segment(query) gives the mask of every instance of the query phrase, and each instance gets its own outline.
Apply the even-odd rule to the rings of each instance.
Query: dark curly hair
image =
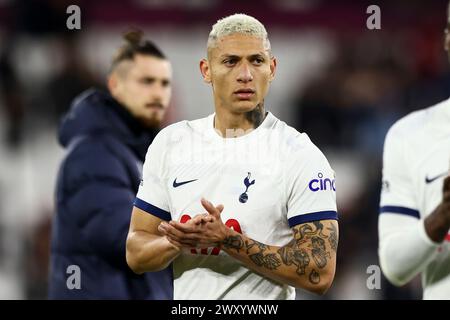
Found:
[[[135,29],[125,33],[123,37],[125,44],[120,47],[117,51],[113,58],[111,66],[111,71],[121,62],[127,60],[133,60],[135,55],[138,54],[153,56],[162,59],[166,59],[166,57],[162,51],[152,42],[143,38],[144,35],[142,31],[137,29]]]

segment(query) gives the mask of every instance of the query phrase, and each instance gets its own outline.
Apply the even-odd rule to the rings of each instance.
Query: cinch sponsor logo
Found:
[[[323,174],[319,172],[318,175],[318,179],[314,179],[309,182],[309,189],[314,192],[325,190],[331,190],[336,191],[335,184],[335,179],[331,179],[327,178],[323,179]]]

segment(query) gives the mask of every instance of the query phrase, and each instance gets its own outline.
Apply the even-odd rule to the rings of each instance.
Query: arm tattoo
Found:
[[[297,268],[296,272],[300,275],[304,275],[306,271],[305,270],[310,263],[310,259],[308,253],[303,249],[296,250],[288,246],[283,246],[277,251],[281,258],[284,264],[288,266],[294,264]]]
[[[281,264],[281,262],[277,255],[273,253],[263,254],[268,248],[268,246],[264,244],[254,240],[245,241],[245,245],[247,249],[247,253],[249,257],[257,266],[261,266],[271,270],[277,269]],[[256,245],[260,251],[254,254],[250,254],[249,255],[249,250]]]
[[[311,239],[312,248],[311,252],[314,260],[316,264],[319,268],[323,268],[326,266],[327,262],[327,257],[330,258],[330,254],[326,251],[325,245],[325,241],[321,238],[317,236],[313,236]]]
[[[245,244],[245,246],[247,250],[246,253],[249,254],[250,249],[256,245],[257,245],[260,250],[262,250],[262,251],[267,249],[267,245],[264,244],[257,241],[251,240],[247,241],[246,239]]]
[[[262,243],[250,239],[244,242],[241,235],[231,236],[225,239],[223,243],[223,247],[234,249],[238,252],[244,247],[249,257],[257,266],[261,266],[271,270],[278,268],[281,264],[281,262],[277,255],[273,253],[264,254],[268,247],[268,246]],[[256,247],[259,249],[259,252],[252,254],[249,254],[251,248]]]
[[[257,252],[259,253],[249,255],[249,257],[256,265],[264,267],[270,270],[272,270],[276,269],[281,265],[281,261],[280,260],[276,255],[277,254],[272,253],[264,255],[262,252]]]
[[[320,274],[314,269],[313,268],[309,275],[309,281],[314,284],[318,284],[320,281]]]
[[[327,238],[329,237],[324,234],[323,233],[323,228],[324,228],[323,224],[319,221],[314,221],[313,224],[315,225],[316,229],[316,233],[319,232],[319,236],[323,238]]]
[[[230,236],[226,238],[225,239],[222,244],[225,248],[229,248],[234,249],[238,252],[243,246],[243,240],[241,236],[239,235],[235,235],[237,236]]]
[[[296,272],[300,275],[306,275],[306,270],[312,260],[319,269],[322,269],[326,267],[329,259],[331,259],[331,254],[327,251],[325,239],[328,239],[331,249],[335,250],[337,246],[337,230],[333,223],[330,228],[325,228],[330,232],[329,236],[324,233],[324,225],[319,221],[314,221],[314,222],[301,225],[293,228],[294,240],[287,245],[282,247],[277,251],[280,256],[283,263],[288,266],[294,264],[297,268]],[[316,269],[312,269],[309,273],[309,281],[314,284],[318,284],[320,281],[320,275]]]
[[[334,252],[337,252],[338,240],[337,233],[337,229],[335,225],[333,224],[329,225],[332,227],[328,228],[326,228],[330,231],[330,235],[328,240],[331,248]]]
[[[295,240],[299,241],[299,242],[303,240],[309,235],[314,234],[314,232],[312,232],[312,228],[310,224],[303,224],[298,228],[294,228],[294,236]]]
[[[250,260],[256,265],[273,271],[282,265],[290,266],[295,265],[297,275],[308,275],[309,283],[316,284],[320,283],[320,273],[312,267],[309,272],[307,269],[310,265],[311,259],[317,268],[322,269],[326,267],[331,255],[327,249],[325,239],[327,239],[331,249],[336,253],[338,240],[336,226],[332,223],[325,230],[330,232],[327,236],[324,232],[324,225],[319,221],[313,221],[315,222],[302,224],[293,228],[294,238],[290,243],[278,249],[276,253],[271,253],[268,246],[260,242],[250,239],[244,241],[240,235],[227,237],[223,243],[223,247],[234,249],[238,252],[242,249],[244,249]]]

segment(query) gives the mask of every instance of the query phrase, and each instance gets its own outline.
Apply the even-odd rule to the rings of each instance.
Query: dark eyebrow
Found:
[[[142,79],[140,80],[150,81],[154,81],[157,79],[154,77],[144,76],[140,78]]]
[[[230,58],[233,59],[241,59],[242,57],[238,55],[232,54],[224,54],[220,56],[220,59]],[[247,57],[250,59],[261,58],[266,58],[266,57],[263,52],[258,52],[260,53],[253,54]]]
[[[223,56],[222,54],[220,58],[222,59],[227,58],[236,59],[240,59],[241,57],[237,55],[229,54],[224,54]]]
[[[265,59],[266,58],[265,55],[264,55],[260,53],[256,54],[254,54],[249,56],[250,59],[261,58]]]

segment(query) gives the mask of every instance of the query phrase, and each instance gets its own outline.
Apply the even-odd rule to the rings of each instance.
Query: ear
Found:
[[[273,57],[272,59],[271,57],[270,64],[270,74],[269,81],[271,82],[275,77],[276,69],[277,65],[277,61],[275,57]]]
[[[107,86],[109,90],[110,93],[112,94],[117,91],[118,83],[119,82],[117,78],[117,74],[114,72],[113,72],[109,74],[107,81]]]
[[[207,60],[206,59],[202,59],[200,62],[200,70],[204,80],[204,82],[209,83],[211,83],[211,77],[209,64]]]

